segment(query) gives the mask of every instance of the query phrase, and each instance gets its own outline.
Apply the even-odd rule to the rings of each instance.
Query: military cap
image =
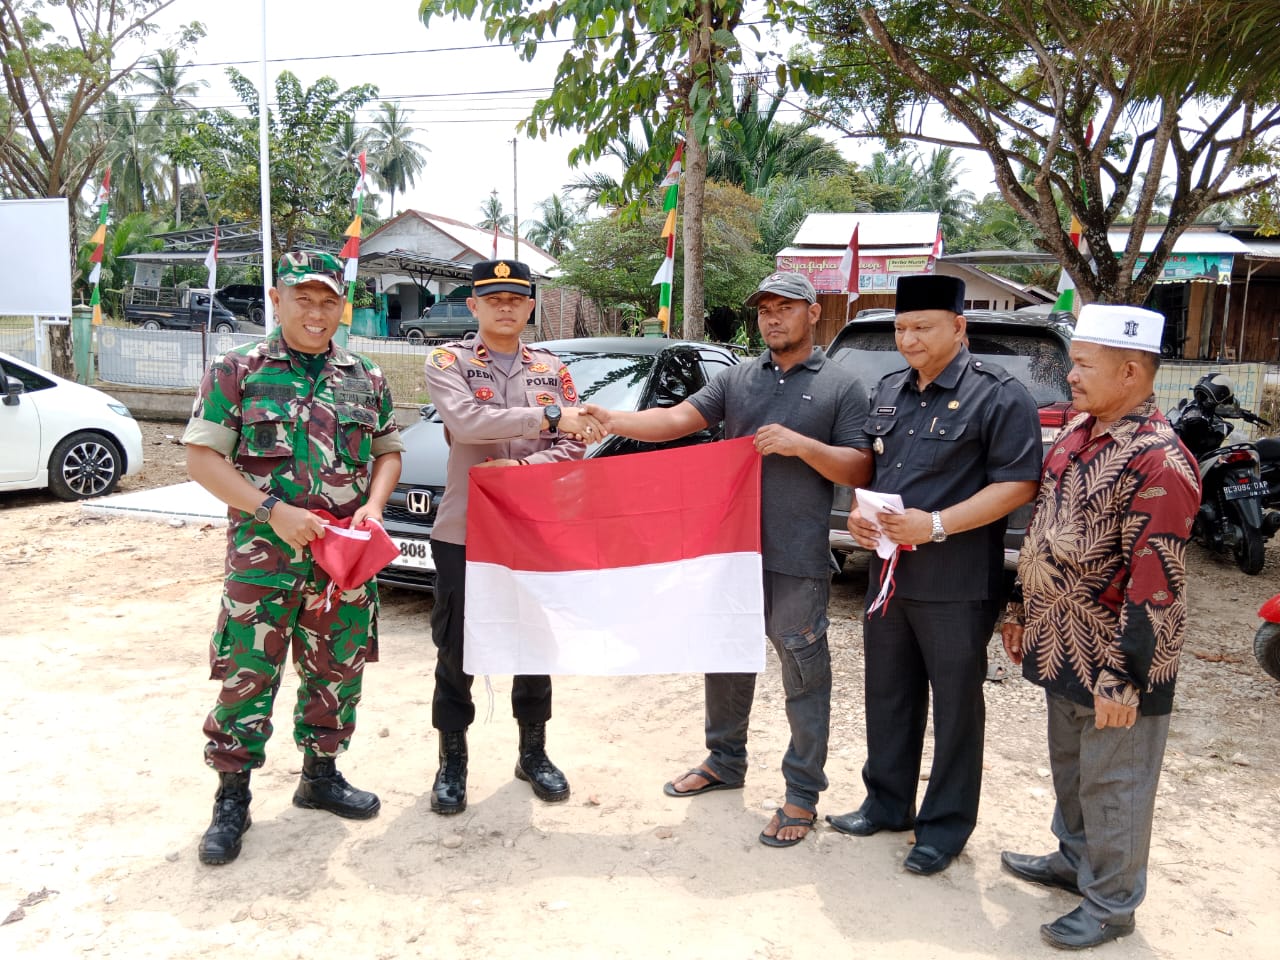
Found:
[[[965,283],[957,277],[928,274],[901,276],[897,281],[895,308],[896,314],[930,310],[943,310],[958,314],[964,314]]]
[[[532,285],[530,268],[527,264],[513,259],[500,259],[477,262],[472,266],[472,281],[473,295],[479,297],[499,293],[515,293],[532,296]]]
[[[286,286],[295,286],[310,282],[320,282],[339,295],[344,294],[343,267],[339,260],[331,254],[317,251],[302,250],[286,251],[280,258],[277,268],[277,279]]]
[[[749,307],[756,306],[762,297],[770,294],[789,299],[806,301],[811,304],[816,302],[817,297],[815,289],[810,281],[802,274],[790,272],[776,272],[763,279],[757,289],[744,303]]]

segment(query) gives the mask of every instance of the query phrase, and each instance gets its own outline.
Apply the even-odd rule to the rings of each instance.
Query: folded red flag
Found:
[[[311,542],[311,551],[316,561],[332,579],[339,589],[346,591],[364,585],[401,553],[380,524],[367,519],[355,528],[350,528],[350,518],[338,520],[325,510],[312,511],[326,523],[325,535]]]

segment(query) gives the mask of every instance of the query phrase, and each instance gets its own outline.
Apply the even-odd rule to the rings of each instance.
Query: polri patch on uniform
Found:
[[[878,436],[874,438],[873,445],[873,449],[877,455],[883,455],[885,450],[885,446],[882,438]]]
[[[542,373],[549,372],[550,368],[549,365],[543,362],[536,362],[529,367],[530,371],[536,373]]]
[[[881,406],[876,409],[876,415],[884,415],[891,416],[896,414],[896,406]]]
[[[556,399],[552,394],[546,393],[540,393],[536,395],[536,401],[539,405],[548,406],[555,404]]]
[[[575,402],[578,398],[573,380],[567,366],[561,366],[558,372],[561,382],[561,391],[565,399],[571,403]]]
[[[449,351],[442,348],[437,348],[430,353],[429,361],[440,370],[446,369],[456,362],[456,356]]]
[[[490,387],[481,387],[474,392],[475,398],[481,401],[487,401],[493,398],[494,392]]]

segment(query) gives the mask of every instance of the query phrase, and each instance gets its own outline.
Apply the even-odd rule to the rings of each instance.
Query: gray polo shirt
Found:
[[[1026,387],[998,365],[974,359],[964,347],[924,391],[917,390],[917,374],[911,367],[884,376],[876,387],[865,429],[876,460],[872,490],[900,494],[905,507],[932,512],[956,505],[994,482],[1038,481],[1041,467],[1041,430],[1036,406]],[[1006,517],[985,526],[949,536],[943,543],[926,543],[900,554],[895,573],[895,598],[936,601],[983,600],[999,596]],[[882,560],[872,554],[871,581],[878,582]]]
[[[810,356],[784,373],[773,361],[771,352],[722,372],[688,400],[710,424],[724,420],[726,439],[752,436],[760,426],[776,423],[828,445],[867,448],[871,442],[862,430],[868,413],[867,392],[851,372],[830,360],[816,346]],[[829,577],[829,518],[835,486],[800,458],[768,454],[762,463],[762,553],[764,570],[792,576],[818,578]]]

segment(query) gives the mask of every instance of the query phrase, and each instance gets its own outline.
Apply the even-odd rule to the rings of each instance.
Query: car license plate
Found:
[[[1224,487],[1224,497],[1228,502],[1249,497],[1264,495],[1268,492],[1269,487],[1266,481],[1253,481]]]
[[[430,541],[423,539],[392,536],[391,540],[401,552],[401,556],[391,562],[390,566],[407,567],[431,571],[435,570],[430,548]]]

